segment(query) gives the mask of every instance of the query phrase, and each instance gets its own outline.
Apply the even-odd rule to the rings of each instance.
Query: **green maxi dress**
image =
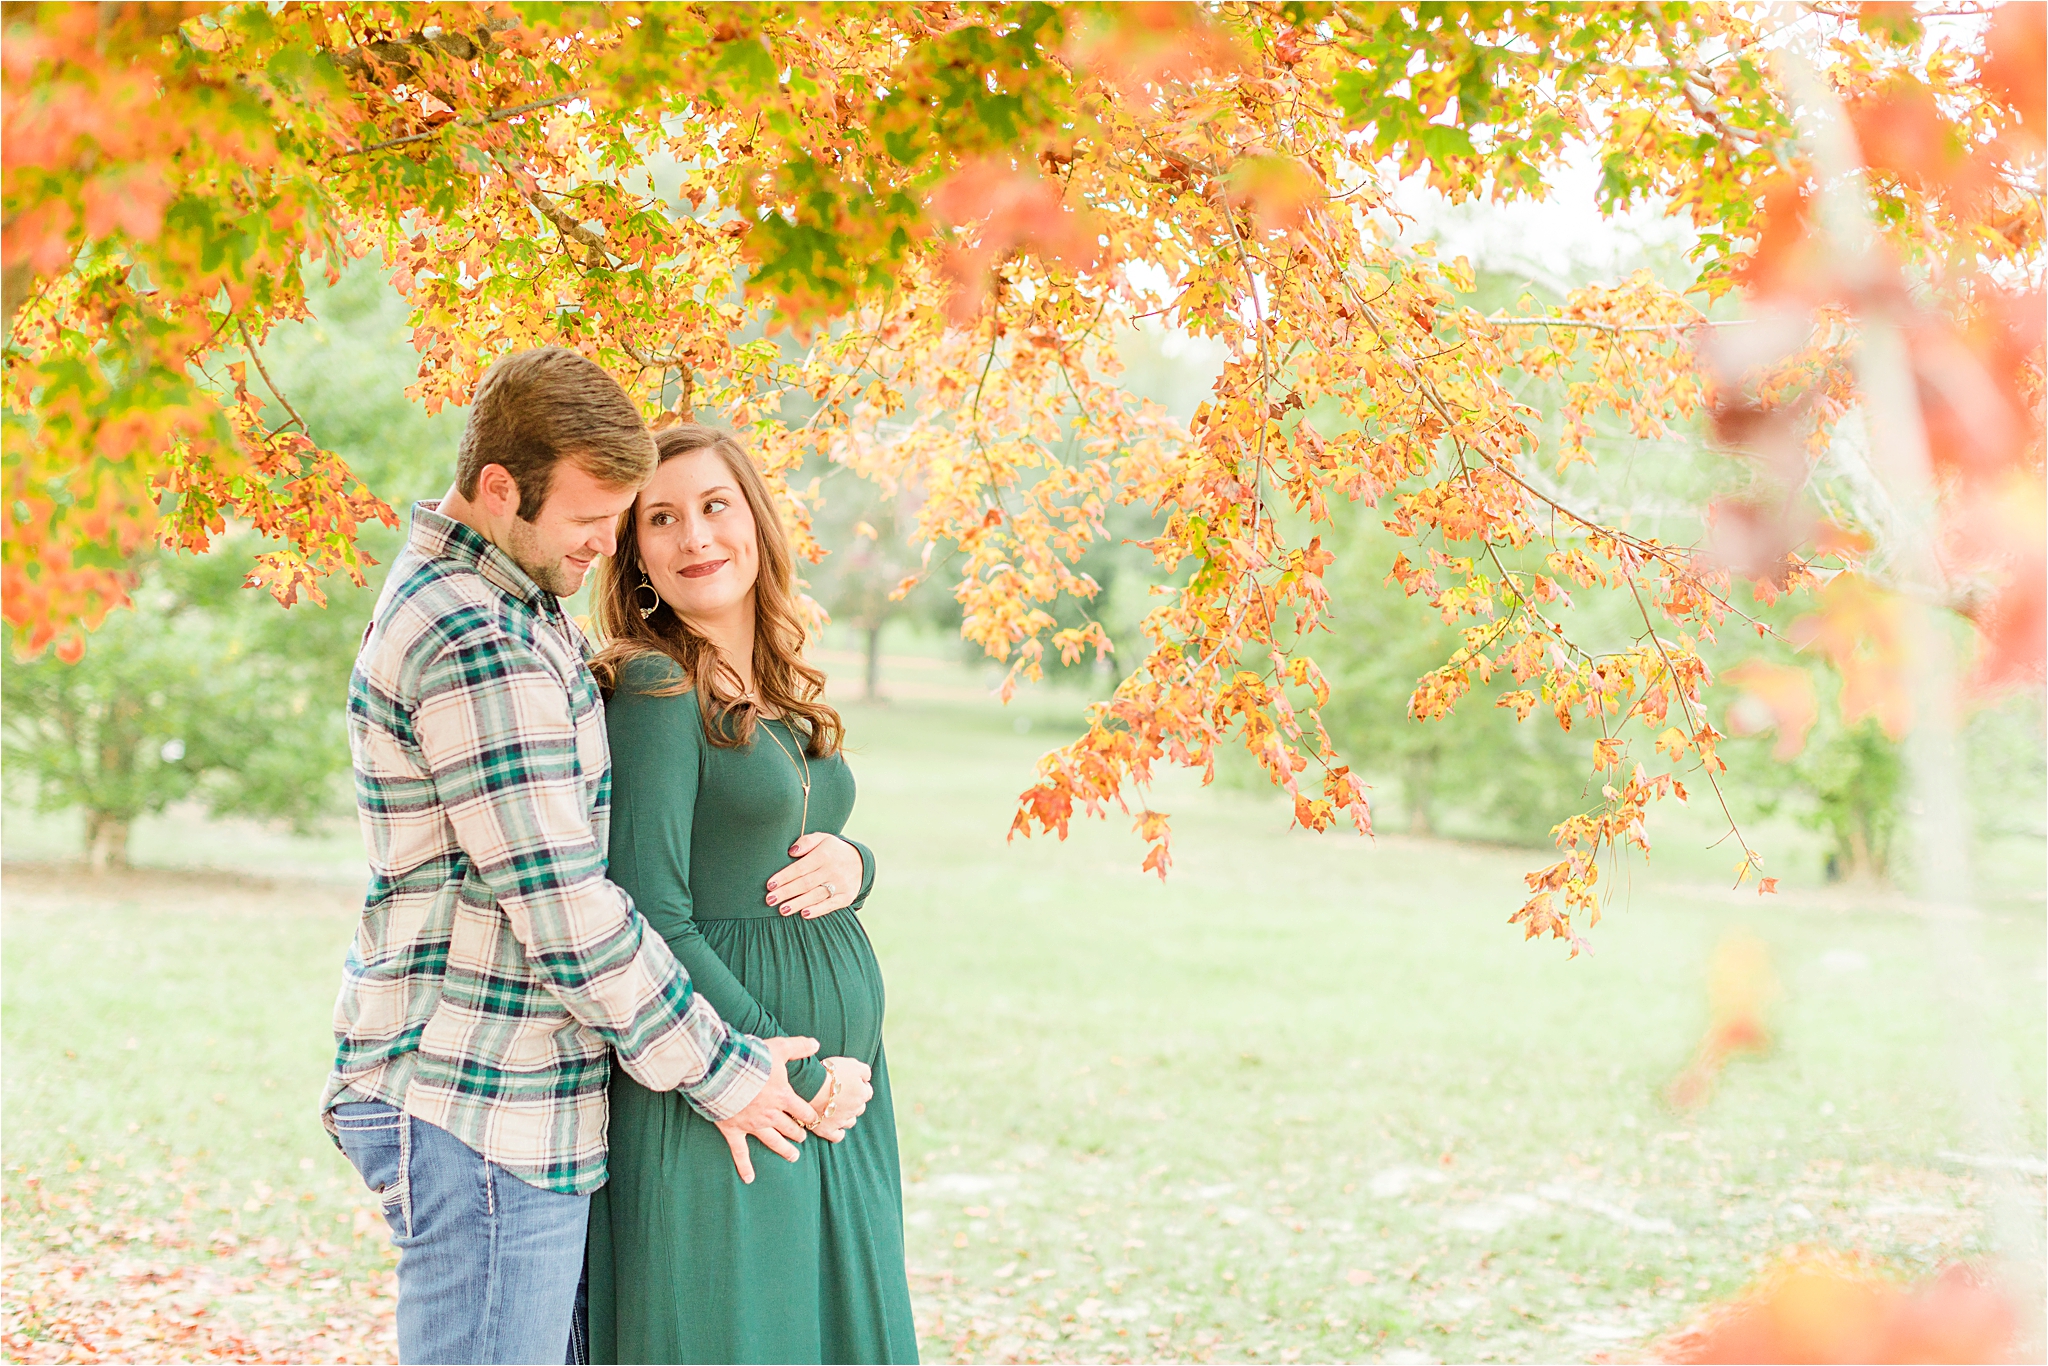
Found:
[[[615,1066],[610,1092],[609,1181],[592,1199],[588,1249],[590,1348],[593,1362],[682,1363],[916,1362],[916,1343],[905,1265],[897,1137],[881,1037],[885,993],[879,967],[854,906],[813,919],[783,916],[764,903],[766,880],[788,863],[804,807],[796,737],[779,721],[768,722],[788,752],[760,731],[746,749],[717,748],[705,741],[695,695],[649,696],[682,675],[664,656],[629,661],[606,714],[613,762],[609,876],[626,890],[724,1020],[755,1036],[802,1035],[819,1039],[820,1055],[856,1057],[872,1066],[873,1099],[841,1144],[811,1137],[793,1165],[754,1143],[755,1183],[742,1184],[722,1135],[675,1093],[649,1092]],[[854,804],[855,782],[843,758],[811,759],[807,830],[839,833]],[[826,1083],[825,1069],[814,1059],[790,1065],[791,1085],[808,1099]],[[874,876],[863,848],[863,900]]]

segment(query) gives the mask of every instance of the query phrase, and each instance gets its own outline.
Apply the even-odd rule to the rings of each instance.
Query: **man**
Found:
[[[646,1087],[677,1090],[725,1132],[743,1179],[751,1181],[748,1134],[792,1162],[814,1112],[787,1083],[783,1065],[816,1050],[813,1039],[757,1039],[729,1030],[605,872],[609,775],[601,696],[585,664],[586,643],[557,600],[577,590],[595,557],[613,551],[616,521],[655,469],[654,442],[629,398],[596,364],[554,347],[506,357],[481,380],[461,443],[455,487],[438,503],[420,503],[362,645],[349,690],[350,740],[372,880],[336,1007],[337,1061],[322,1103],[324,1123],[381,1201],[400,1255],[398,1321],[401,1362],[564,1362],[592,1192],[604,1183],[609,1052]],[[815,853],[840,887],[859,885],[858,853],[839,843]]]

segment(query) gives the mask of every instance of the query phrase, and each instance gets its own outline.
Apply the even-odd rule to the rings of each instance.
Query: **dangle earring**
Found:
[[[643,567],[642,582],[633,591],[636,609],[643,620],[649,618],[661,605],[661,600]],[[643,591],[652,597],[652,602],[643,604],[640,596]]]

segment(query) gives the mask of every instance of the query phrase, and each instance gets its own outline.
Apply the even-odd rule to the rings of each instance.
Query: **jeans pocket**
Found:
[[[342,1150],[370,1190],[379,1196],[382,1210],[396,1237],[410,1237],[412,1220],[410,1193],[411,1118],[391,1106],[374,1103],[351,1103],[336,1107],[334,1118]]]

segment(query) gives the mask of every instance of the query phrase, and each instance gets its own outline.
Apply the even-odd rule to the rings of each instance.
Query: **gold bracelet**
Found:
[[[827,1071],[831,1086],[825,1105],[812,1122],[801,1125],[806,1129],[813,1131],[828,1119],[835,1104],[841,1087],[841,1083],[836,1073],[828,1067]]]

